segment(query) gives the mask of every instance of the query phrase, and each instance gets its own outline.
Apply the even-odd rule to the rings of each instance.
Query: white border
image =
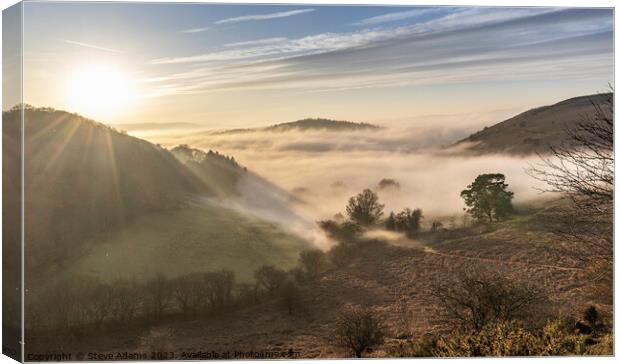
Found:
[[[234,1],[228,0],[206,1],[206,2],[260,4],[322,4],[327,5],[331,4],[354,5],[439,5],[508,6],[538,6],[589,7],[603,7],[616,8],[613,0],[486,0],[373,0],[314,0],[302,1],[298,0],[278,1],[250,0]],[[615,358],[587,357],[555,357],[551,358],[496,358],[448,359],[449,360],[466,360],[472,363],[478,363],[499,361],[503,363],[546,363],[551,362],[574,363],[587,361],[589,363],[608,363],[615,362]],[[152,2],[197,3],[201,1],[163,0],[151,0],[147,1],[139,0],[128,1],[110,0],[106,2]],[[389,363],[389,360],[397,360],[401,361],[420,360],[435,363],[446,359],[374,359],[373,362],[380,363]],[[4,9],[16,3],[16,0],[0,0],[0,8]],[[614,307],[619,290],[618,278],[614,281]],[[620,346],[614,324],[614,331],[616,335],[614,343],[614,352],[619,353]],[[0,354],[0,364],[14,363],[14,361]],[[329,360],[329,363],[346,363],[350,361],[338,359],[339,360]],[[618,277],[618,265],[614,262],[614,277]],[[619,223],[620,217],[614,215],[614,228]],[[614,315],[614,323],[618,322],[618,309],[616,308]],[[618,76],[614,71],[614,85],[618,85]],[[614,49],[618,48],[618,38],[614,37]],[[317,363],[327,363],[327,360],[313,360]],[[620,139],[616,133],[615,138],[616,145]],[[620,205],[616,198],[615,209]],[[253,361],[235,361],[242,363],[249,363]],[[1,36],[1,16],[0,18],[0,40]],[[614,28],[616,23],[614,10]],[[0,180],[3,175],[0,168]],[[63,0],[67,2],[80,0]],[[151,362],[155,363],[171,363],[169,362]],[[275,362],[270,359],[264,362]],[[0,150],[2,144],[0,137]],[[0,205],[2,200],[0,192]],[[0,319],[2,313],[0,309]]]

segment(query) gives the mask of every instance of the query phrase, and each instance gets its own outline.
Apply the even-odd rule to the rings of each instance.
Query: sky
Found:
[[[557,102],[570,97],[605,91],[613,79],[613,11],[609,9],[550,8],[269,5],[125,3],[73,3],[33,2],[24,4],[24,101],[37,106],[49,106],[79,113],[107,124],[148,123],[193,123],[213,129],[259,126],[311,117],[382,123],[418,119],[423,115],[484,113],[496,110],[524,111],[529,108]]]

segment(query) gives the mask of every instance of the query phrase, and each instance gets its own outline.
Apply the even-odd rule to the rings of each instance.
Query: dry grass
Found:
[[[552,224],[540,220],[553,218],[553,210],[538,210],[488,229],[479,229],[455,238],[432,240],[412,243],[413,247],[399,246],[378,242],[364,244],[348,266],[328,271],[317,281],[302,287],[301,309],[290,316],[276,301],[267,301],[233,313],[197,320],[172,320],[144,329],[170,333],[170,340],[176,352],[197,350],[234,351],[292,350],[307,358],[335,358],[349,355],[334,345],[332,338],[335,320],[342,309],[348,305],[371,307],[378,315],[386,332],[386,342],[366,356],[384,356],[386,348],[402,339],[415,338],[427,333],[442,333],[451,329],[433,320],[433,307],[429,306],[428,293],[434,281],[448,278],[464,266],[479,265],[492,270],[503,271],[538,282],[549,295],[551,308],[564,314],[577,315],[589,304],[597,304],[605,315],[610,315],[612,307],[587,296],[588,282],[585,272],[578,262],[563,254],[563,244],[552,232]],[[116,346],[101,348],[92,339],[91,344],[99,350],[128,350],[127,343],[119,341]],[[133,347],[138,348],[141,343],[136,341]]]

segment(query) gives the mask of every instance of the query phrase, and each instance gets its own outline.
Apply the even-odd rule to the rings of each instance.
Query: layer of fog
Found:
[[[448,127],[454,123],[429,122],[425,124],[394,124],[380,130],[341,132],[317,131],[292,131],[283,133],[261,132],[216,135],[204,133],[187,134],[174,140],[167,140],[167,144],[185,143],[204,150],[212,149],[234,157],[240,163],[288,193],[274,195],[269,184],[261,185],[242,180],[238,187],[251,204],[241,202],[232,207],[281,224],[306,236],[317,244],[325,245],[326,238],[316,231],[316,220],[333,218],[338,213],[345,214],[345,207],[349,198],[367,188],[377,191],[387,213],[407,208],[421,208],[427,220],[463,215],[464,203],[459,193],[481,173],[502,173],[515,195],[514,202],[521,203],[540,198],[544,185],[527,174],[529,166],[539,161],[537,155],[527,158],[504,155],[476,156],[446,148],[472,132],[472,127]],[[400,188],[379,189],[377,184],[385,177],[399,182]],[[262,202],[259,196],[271,195]]]

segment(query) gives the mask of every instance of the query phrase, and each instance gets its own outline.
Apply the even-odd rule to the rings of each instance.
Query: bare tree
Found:
[[[371,310],[364,308],[353,308],[343,311],[338,318],[334,335],[337,344],[342,347],[354,353],[357,358],[361,358],[364,352],[376,345],[381,345],[384,340],[384,333],[375,314]]]
[[[558,231],[564,239],[573,243],[568,253],[580,260],[587,266],[591,267],[593,281],[602,286],[610,295],[612,282],[613,250],[613,212],[614,166],[613,109],[613,88],[611,93],[599,95],[591,100],[594,110],[592,116],[586,116],[572,129],[566,131],[568,138],[564,143],[551,147],[551,156],[540,156],[542,162],[528,171],[531,176],[547,183],[548,187],[547,192],[561,193],[569,198],[572,204],[565,212],[562,226]]]
[[[113,284],[114,292],[114,301],[112,307],[112,316],[115,321],[129,323],[136,317],[141,301],[140,302],[139,286],[135,280],[119,280]]]
[[[544,297],[540,288],[529,282],[509,276],[502,272],[486,272],[476,269],[469,269],[458,273],[454,280],[444,280],[435,282],[431,288],[429,298],[438,309],[437,316],[441,321],[476,331],[480,330],[490,323],[508,321],[519,319],[526,321],[534,319],[532,313],[536,304],[544,302]]]
[[[153,278],[149,279],[144,286],[145,294],[145,310],[148,316],[155,319],[159,318],[170,306],[172,295],[171,285],[168,279],[162,274],[158,274]]]
[[[566,131],[568,137],[567,141],[559,145],[551,146],[551,157],[541,156],[542,165],[531,170],[533,176],[549,184],[549,192],[559,192],[569,196],[579,209],[591,215],[609,215],[613,213],[613,186],[614,176],[613,131],[613,92],[599,96],[591,101],[594,108],[593,116],[584,116],[582,121],[574,128]]]
[[[204,307],[206,283],[203,278],[203,274],[194,273],[186,275],[177,278],[172,281],[174,298],[178,306],[183,313],[187,314],[199,311]]]
[[[207,272],[204,276],[206,287],[207,300],[211,309],[221,309],[232,303],[232,292],[234,287],[235,279],[234,272],[225,270],[214,272]]]

